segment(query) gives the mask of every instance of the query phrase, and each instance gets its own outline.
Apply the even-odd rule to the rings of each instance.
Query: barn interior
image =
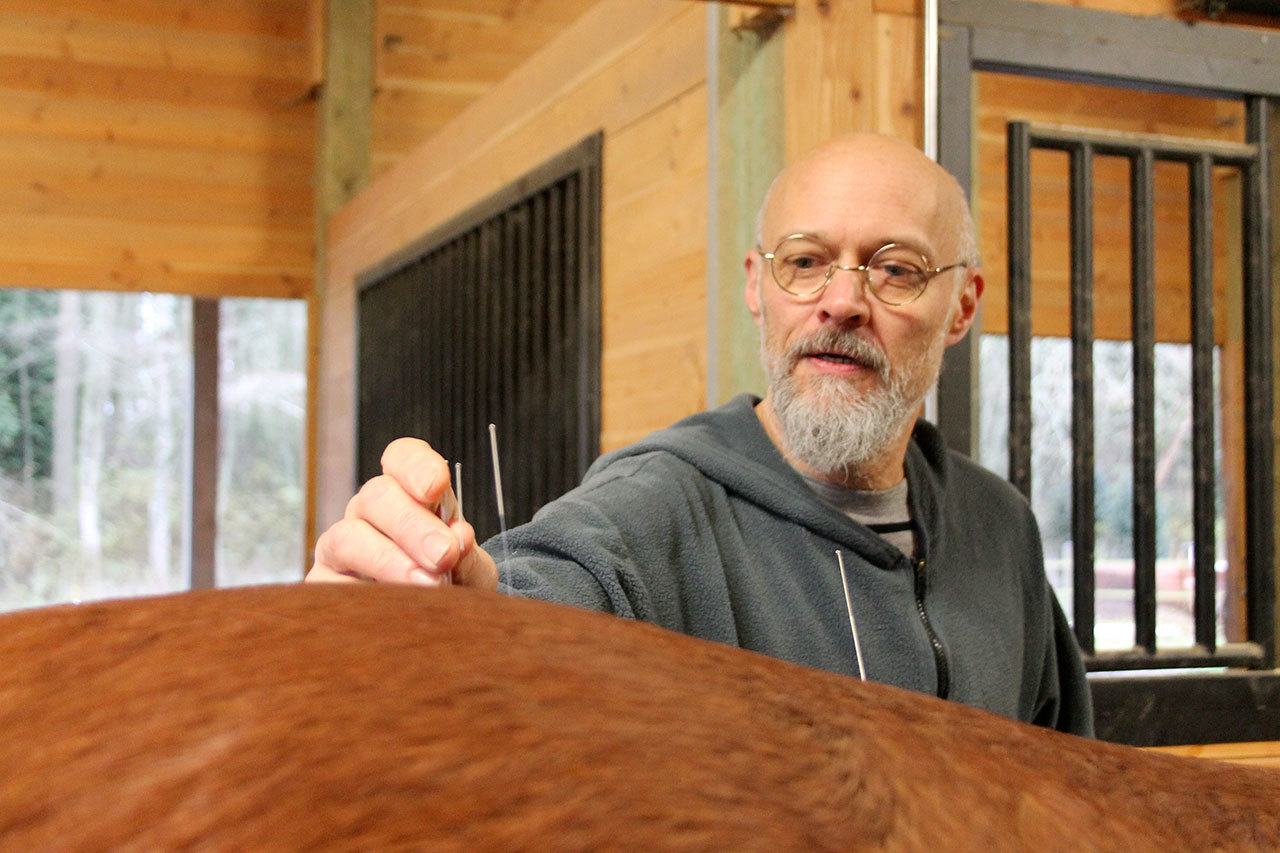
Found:
[[[764,392],[757,327],[742,306],[743,254],[752,249],[760,200],[778,169],[844,132],[876,131],[916,144],[949,169],[971,195],[987,287],[974,331],[950,351],[926,410],[952,447],[1013,482],[1030,500],[1042,532],[1046,570],[1085,655],[1101,739],[1168,752],[1280,769],[1280,708],[1276,378],[1280,253],[1280,4],[1266,0],[10,0],[0,6],[0,610],[13,611],[84,601],[303,580],[317,535],[338,519],[393,437],[424,437],[468,473],[467,511],[482,538],[521,521],[576,484],[596,457],[744,392]],[[490,493],[490,422],[505,473],[505,518]]]

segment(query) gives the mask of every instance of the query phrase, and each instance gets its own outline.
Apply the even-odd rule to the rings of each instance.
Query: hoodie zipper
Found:
[[[924,600],[926,585],[925,569],[927,561],[922,557],[915,561],[915,595],[917,612],[931,644],[935,661],[937,677],[937,697],[945,699],[949,692],[949,666],[944,648],[928,617]]]

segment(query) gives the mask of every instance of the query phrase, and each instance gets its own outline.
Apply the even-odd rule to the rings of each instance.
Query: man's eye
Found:
[[[910,264],[891,261],[886,261],[876,265],[875,269],[879,272],[886,278],[892,280],[913,279],[921,275],[921,271],[915,266]]]
[[[816,257],[808,255],[799,255],[786,258],[786,265],[793,270],[800,272],[808,271],[825,268],[826,264]]]

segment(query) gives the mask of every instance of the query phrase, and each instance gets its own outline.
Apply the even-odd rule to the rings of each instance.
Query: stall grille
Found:
[[[1248,100],[1246,144],[1015,122],[1008,124],[1009,380],[1010,396],[1009,479],[1029,499],[1031,487],[1031,150],[1061,150],[1069,156],[1070,208],[1070,312],[1072,364],[1072,490],[1073,622],[1090,670],[1123,670],[1210,666],[1274,667],[1273,483],[1271,313],[1266,105],[1262,97]],[[1125,156],[1130,165],[1133,388],[1133,507],[1135,643],[1131,650],[1097,652],[1094,639],[1095,603],[1092,172],[1095,156]],[[1156,643],[1156,481],[1154,439],[1154,234],[1153,169],[1157,160],[1184,163],[1189,171],[1191,303],[1194,561],[1194,646],[1161,650]],[[1217,644],[1215,631],[1214,430],[1213,367],[1213,169],[1219,165],[1240,170],[1242,182],[1244,359],[1245,557],[1247,638],[1242,642]]]
[[[526,522],[539,507],[577,485],[598,452],[600,428],[600,286],[599,259],[600,139],[595,135],[519,180],[499,194],[359,278],[357,468],[361,482],[380,473],[382,448],[397,436],[422,437],[449,460],[463,464],[465,514],[482,540],[499,531],[487,424],[496,424],[508,525]]]

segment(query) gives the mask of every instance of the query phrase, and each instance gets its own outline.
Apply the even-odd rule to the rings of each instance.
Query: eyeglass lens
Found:
[[[783,290],[798,296],[810,296],[822,290],[837,270],[838,254],[821,242],[807,236],[794,236],[783,240],[772,254],[771,268],[776,281]],[[926,260],[913,250],[891,244],[878,250],[855,274],[863,276],[875,296],[887,304],[900,305],[915,299],[928,281]]]

